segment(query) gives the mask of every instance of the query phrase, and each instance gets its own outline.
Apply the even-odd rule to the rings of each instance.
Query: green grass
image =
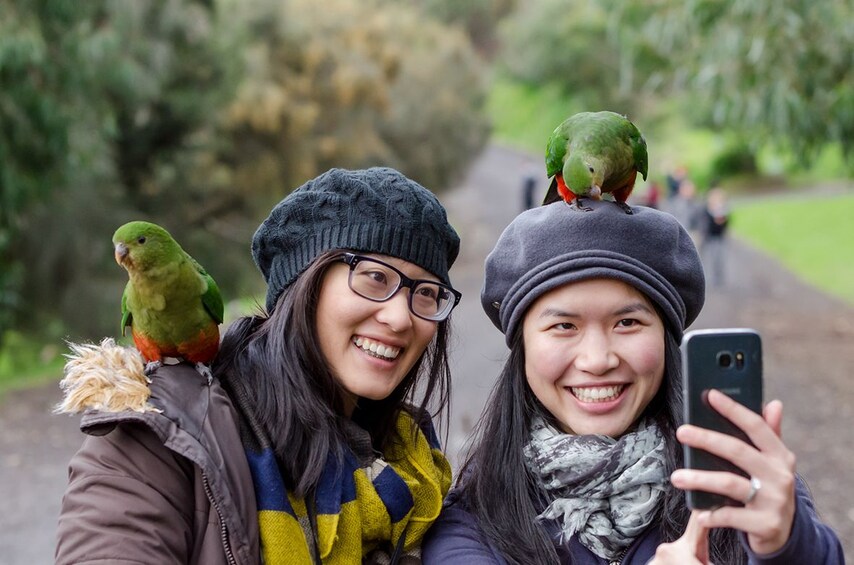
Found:
[[[807,282],[854,305],[854,230],[851,220],[854,215],[854,193],[839,196],[808,198],[803,193],[789,197],[762,200],[738,205],[733,212],[732,228],[737,234],[777,259]]]

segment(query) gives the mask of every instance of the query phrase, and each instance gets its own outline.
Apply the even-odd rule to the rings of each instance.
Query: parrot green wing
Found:
[[[213,278],[204,272],[204,277],[208,284],[208,289],[203,296],[203,303],[206,309],[218,324],[222,324],[224,317],[224,304],[222,296],[218,287]]]
[[[563,169],[567,148],[568,137],[565,123],[554,130],[547,143],[545,159],[546,160],[547,176],[551,177]]]
[[[122,316],[121,321],[121,334],[124,338],[126,328],[131,325],[132,321],[132,315],[130,310],[127,304],[127,297],[130,284],[129,282],[125,288],[122,296],[121,305]]]
[[[648,155],[646,142],[644,138],[637,129],[633,127],[636,134],[631,136],[631,145],[634,159],[637,170],[640,172],[644,180],[647,180],[648,166]]]
[[[223,323],[224,315],[224,302],[220,291],[215,281],[195,259],[188,255],[188,259],[203,278],[207,284],[207,289],[202,297],[203,304],[205,308],[215,321],[219,324]]]

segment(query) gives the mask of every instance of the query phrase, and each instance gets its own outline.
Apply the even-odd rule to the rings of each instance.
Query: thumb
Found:
[[[782,437],[782,420],[783,404],[778,400],[773,400],[766,405],[763,410],[763,415],[765,420],[774,431],[778,437]]]
[[[709,564],[709,553],[708,536],[709,528],[701,525],[700,517],[708,513],[708,511],[693,510],[691,514],[683,538],[696,557],[702,564]]]

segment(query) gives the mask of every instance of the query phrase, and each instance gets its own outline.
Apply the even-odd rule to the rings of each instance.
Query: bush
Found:
[[[428,18],[410,4],[384,6],[371,0],[290,1],[252,0],[150,3],[91,1],[78,11],[61,2],[35,3],[17,0],[0,8],[0,68],[0,118],[16,117],[0,134],[0,338],[11,328],[50,341],[43,328],[62,319],[62,338],[93,339],[118,333],[120,295],[127,276],[113,261],[110,237],[118,226],[131,219],[149,220],[164,226],[215,277],[227,301],[259,291],[261,280],[248,251],[251,235],[272,204],[307,179],[331,167],[393,166],[437,191],[450,184],[485,143],[490,129],[483,110],[485,91],[483,68],[464,32]]]
[[[238,22],[254,40],[246,53],[247,75],[228,113],[227,127],[237,147],[235,181],[240,192],[264,192],[261,205],[266,208],[302,182],[332,167],[360,168],[375,165],[391,165],[435,190],[442,190],[484,145],[489,130],[483,107],[486,87],[480,62],[464,34],[427,18],[410,6],[377,3],[363,0],[331,0],[320,5],[314,0],[296,0],[283,4],[258,1],[241,3],[240,12],[246,14],[246,21]]]
[[[755,151],[744,143],[729,144],[712,160],[710,171],[711,178],[719,181],[727,178],[736,176],[755,175],[758,173],[758,169]]]

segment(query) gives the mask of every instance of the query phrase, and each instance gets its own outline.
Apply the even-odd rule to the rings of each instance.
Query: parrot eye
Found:
[[[594,172],[594,168],[592,167],[587,167],[589,168],[589,172],[593,173]]]
[[[146,237],[144,236],[140,236],[137,241],[138,241],[139,244],[144,244],[146,241]]]

